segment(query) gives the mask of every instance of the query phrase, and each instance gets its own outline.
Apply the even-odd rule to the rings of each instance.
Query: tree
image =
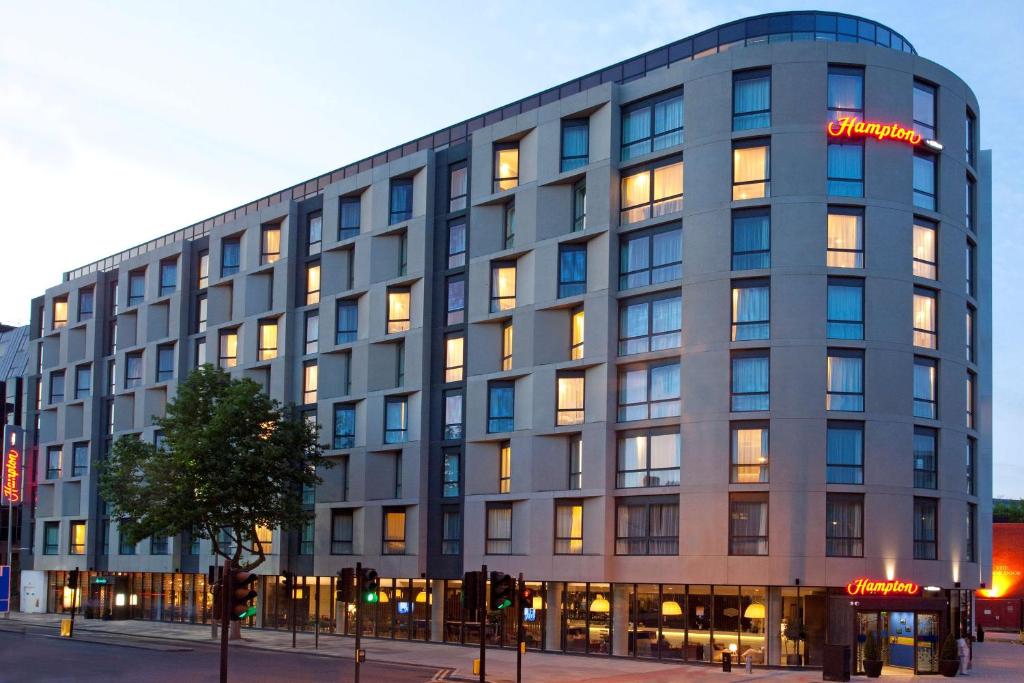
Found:
[[[1024,500],[1006,499],[997,499],[993,501],[993,521],[1000,522],[1024,522]]]

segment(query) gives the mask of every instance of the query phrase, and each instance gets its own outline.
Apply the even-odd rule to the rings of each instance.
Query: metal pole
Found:
[[[292,571],[291,576],[289,601],[290,599],[290,609],[292,632],[292,645],[293,649],[296,648],[296,628],[295,597],[297,576]]]
[[[216,584],[220,582],[220,577],[216,577],[220,567],[216,565],[210,565],[208,572],[208,580],[206,588],[210,593],[212,597],[216,597]],[[217,639],[217,628],[218,618],[216,614],[212,614],[212,609],[209,616],[211,627],[211,640]]]
[[[362,600],[361,589],[363,581],[363,575],[361,562],[356,562],[356,587],[354,592],[354,596],[356,601],[356,623],[355,646],[355,656],[354,683],[359,683],[360,677],[360,656],[361,628],[362,624],[361,619],[362,612],[361,608]]]
[[[479,626],[480,652],[479,683],[485,683],[486,667],[485,659],[486,655],[486,650],[485,646],[486,638],[486,629],[485,625],[487,612],[487,599],[488,595],[487,586],[487,565],[483,564],[481,569],[482,579],[479,583],[480,587],[477,589],[484,594],[478,596]]]
[[[228,640],[229,618],[229,597],[233,592],[233,585],[230,560],[225,558],[222,578],[221,591],[221,635],[220,658],[220,683],[227,683],[228,677]]]
[[[73,637],[74,622],[76,603],[76,596],[80,590],[79,586],[81,579],[81,574],[77,565],[74,571],[75,571],[76,579],[75,586],[72,590],[72,600],[69,631],[69,637]]]
[[[315,607],[314,621],[315,631],[315,649],[318,649],[320,614],[320,583],[319,578],[317,578],[314,601]]]
[[[516,618],[516,682],[520,683],[522,679],[522,655],[523,633],[522,624],[523,606],[521,603],[521,596],[524,584],[523,572],[519,572],[514,602]]]

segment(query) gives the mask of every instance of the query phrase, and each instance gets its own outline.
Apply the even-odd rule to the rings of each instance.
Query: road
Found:
[[[215,683],[219,680],[219,649],[213,645],[194,643],[152,643],[124,638],[106,639],[102,642],[62,639],[53,635],[53,630],[28,627],[15,631],[0,630],[0,683],[22,683],[74,681],[134,682]],[[251,683],[266,681],[325,682],[323,681],[353,681],[353,663],[349,660],[292,653],[278,653],[245,648],[232,648],[229,657],[229,681]],[[429,668],[379,662],[368,662],[362,666],[361,681],[376,683],[420,683],[431,680],[437,671]]]

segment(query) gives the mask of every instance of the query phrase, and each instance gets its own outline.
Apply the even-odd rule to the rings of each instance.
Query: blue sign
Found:
[[[11,567],[4,565],[0,565],[0,612],[9,612],[10,608],[11,574]]]
[[[535,608],[523,608],[524,618],[524,622],[534,622],[536,619],[536,612]]]
[[[397,603],[397,613],[401,615],[409,614],[410,610],[410,603],[405,601],[401,601]]]

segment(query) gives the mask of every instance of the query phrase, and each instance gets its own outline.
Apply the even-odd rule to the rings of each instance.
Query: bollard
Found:
[[[751,655],[747,655],[745,658],[745,664],[746,674],[752,674],[752,659],[753,659]]]
[[[732,653],[727,651],[722,653],[722,672],[731,672],[732,658]]]

